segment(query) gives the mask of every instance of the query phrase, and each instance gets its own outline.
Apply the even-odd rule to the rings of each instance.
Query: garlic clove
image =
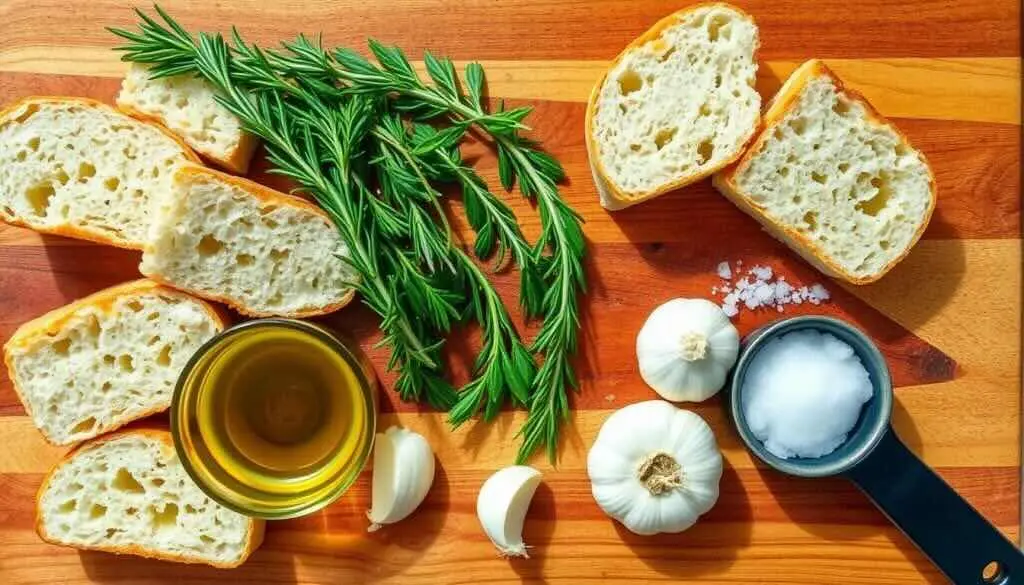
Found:
[[[393,425],[383,433],[378,433],[375,438],[371,502],[371,508],[367,514],[371,524],[368,528],[369,533],[375,531],[387,524],[392,524],[409,516],[422,502],[433,483],[435,472],[435,458],[429,444],[423,436],[413,431]]]
[[[503,557],[519,557],[528,558],[527,547],[522,538],[522,533],[525,517],[535,492],[541,480],[541,473],[530,466],[511,466],[500,470],[489,477],[482,486],[477,499],[477,514],[484,531]]]

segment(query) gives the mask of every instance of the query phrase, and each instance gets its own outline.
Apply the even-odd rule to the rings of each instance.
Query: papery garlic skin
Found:
[[[383,433],[378,433],[375,438],[372,484],[371,507],[367,514],[371,524],[367,531],[372,532],[387,524],[392,524],[409,516],[423,501],[433,483],[435,472],[435,458],[429,444],[423,436],[413,431],[393,425]]]
[[[484,531],[503,557],[517,557],[528,558],[527,547],[522,538],[522,531],[526,514],[541,479],[540,471],[528,466],[511,466],[502,469],[490,476],[482,486],[477,499],[477,515]]]
[[[704,299],[680,299],[671,300],[657,307],[650,315],[638,334],[636,349],[640,373],[645,382],[663,398],[673,401],[702,401],[714,395],[724,386],[728,372],[737,359],[739,347],[739,333],[718,305]]]
[[[723,461],[712,430],[700,416],[660,400],[653,400],[630,405],[616,411],[604,422],[588,455],[587,466],[594,498],[603,511],[636,534],[678,533],[689,528],[717,502]]]

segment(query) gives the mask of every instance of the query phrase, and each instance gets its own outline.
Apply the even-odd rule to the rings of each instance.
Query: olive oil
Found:
[[[247,322],[222,334],[203,347],[183,372],[172,408],[172,418],[178,451],[193,478],[211,497],[240,512],[270,518],[292,517],[318,509],[336,498],[352,483],[368,458],[375,430],[376,407],[372,371],[363,357],[325,329],[304,322],[278,319]]]

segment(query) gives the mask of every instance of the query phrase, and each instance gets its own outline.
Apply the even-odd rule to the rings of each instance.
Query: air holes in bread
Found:
[[[103,359],[104,364],[109,365],[107,366],[112,366],[116,363],[116,358],[112,355],[107,354],[109,355],[104,355],[102,359]]]
[[[85,182],[96,174],[96,170],[95,166],[87,162],[80,162],[76,173],[78,182],[84,183]]]
[[[802,135],[805,133],[807,124],[806,120],[803,118],[794,118],[788,122],[789,127],[793,130],[794,133],[798,135]]]
[[[855,206],[858,211],[870,216],[875,216],[887,206],[888,202],[892,195],[892,188],[888,177],[884,173],[882,176],[871,179],[870,183],[877,191],[875,196],[870,199],[860,202]]]
[[[32,137],[27,143],[28,148],[33,152],[38,152],[40,144],[40,139],[37,137]]]
[[[816,231],[818,227],[817,218],[817,212],[809,211],[804,214],[803,219],[806,225],[808,230],[812,231]]]
[[[719,15],[715,15],[708,20],[707,25],[708,37],[712,42],[716,42],[721,38],[727,40],[730,38],[729,20],[725,16]]]
[[[618,79],[618,83],[621,95],[625,96],[640,90],[643,86],[643,80],[637,72],[630,69],[628,69],[619,75]]]
[[[157,511],[155,507],[151,507],[153,514],[153,523],[157,530],[161,530],[174,528],[177,524],[177,518],[179,509],[177,505],[173,503],[165,503],[163,510]]]
[[[144,493],[145,489],[126,468],[122,467],[117,470],[113,480],[111,483],[111,487],[119,491],[131,493]]]
[[[833,104],[832,109],[835,113],[844,116],[850,112],[850,104],[845,100],[839,97],[836,102]]]
[[[69,175],[67,173],[63,167],[58,167],[55,174],[58,182],[62,185],[66,185],[70,179]]]
[[[125,304],[132,312],[138,312],[142,311],[143,307],[142,303],[136,299],[132,299],[132,300]]]
[[[223,243],[218,240],[211,235],[207,234],[201,238],[196,247],[196,249],[200,256],[211,256],[219,252],[223,247]]]
[[[275,262],[278,262],[288,258],[290,254],[290,250],[284,249],[285,250],[277,249],[272,249],[269,254],[270,259]]]
[[[118,357],[118,365],[121,371],[128,373],[133,372],[135,369],[133,359],[131,355],[127,354],[123,354]]]
[[[170,345],[165,345],[161,350],[158,355],[156,359],[156,363],[161,366],[165,367],[170,365],[171,361],[171,349]]]
[[[75,511],[77,507],[77,500],[73,499],[69,499],[63,503],[58,507],[58,512],[65,514]]]
[[[81,421],[75,425],[72,429],[71,434],[74,435],[82,433],[92,432],[95,428],[97,424],[95,417],[90,417],[86,419]]]
[[[840,172],[844,173],[848,171],[850,167],[850,164],[846,162],[841,162],[843,163],[839,163],[838,167],[837,167]]]
[[[811,177],[813,181],[822,185],[826,184],[828,180],[827,176],[823,174],[816,171],[811,171]]]
[[[107,507],[103,505],[99,504],[94,504],[90,507],[89,514],[89,519],[96,519],[101,518],[106,515],[107,511]]]
[[[236,257],[236,263],[241,266],[247,266],[252,265],[255,259],[252,255],[246,254],[237,254]]]
[[[673,127],[674,128],[669,128],[658,131],[654,139],[657,149],[660,150],[664,148],[674,137],[678,129]]]
[[[105,179],[103,183],[106,189],[111,192],[116,191],[120,184],[120,180],[115,177],[110,177]]]
[[[41,183],[28,188],[25,194],[26,199],[34,214],[43,218],[46,214],[52,198],[55,194],[55,189],[50,183]]]
[[[887,250],[889,249],[891,245],[889,241],[885,240],[881,240],[879,243],[879,247],[883,250]]]
[[[55,353],[59,355],[64,356],[68,355],[71,342],[71,338],[65,338],[60,340],[53,343],[52,347]]]
[[[711,139],[705,139],[698,145],[697,149],[698,157],[697,161],[698,165],[706,164],[713,157],[714,151],[714,145]]]

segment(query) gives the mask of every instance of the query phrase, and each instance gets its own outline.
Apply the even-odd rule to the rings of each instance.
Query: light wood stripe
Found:
[[[827,59],[828,64],[836,70],[850,86],[860,90],[885,116],[1020,124],[1021,116],[1020,60],[1012,57],[959,58]],[[568,60],[524,61],[483,60],[488,76],[488,88],[491,96],[515,99],[585,102],[597,80],[604,74],[609,62]],[[118,54],[105,47],[73,46],[51,47],[15,46],[0,50],[0,71],[105,77],[121,77],[127,65],[119,61]],[[757,88],[765,98],[772,96],[787,76],[799,65],[800,61],[770,61],[762,63]],[[421,75],[425,71],[422,62],[415,62]],[[456,64],[461,70],[466,62],[460,61]]]
[[[228,580],[239,583],[364,582],[409,584],[542,582],[547,583],[605,583],[616,578],[631,583],[696,581],[712,584],[834,585],[838,583],[946,583],[934,567],[893,526],[857,526],[794,522],[726,523],[701,522],[683,534],[639,538],[610,521],[527,519],[523,539],[532,546],[530,560],[499,561],[492,545],[483,536],[476,518],[468,514],[423,514],[414,525],[396,525],[368,536],[364,533],[324,522],[318,532],[268,529],[265,544],[246,564],[228,574],[208,567],[176,565],[132,557],[113,557],[40,544],[35,534],[25,530],[0,532],[0,566],[15,573],[27,583],[51,583],[56,573],[64,585],[104,582],[155,582],[155,576],[182,582],[216,585]],[[1003,526],[1004,533],[1015,539],[1018,529]]]

